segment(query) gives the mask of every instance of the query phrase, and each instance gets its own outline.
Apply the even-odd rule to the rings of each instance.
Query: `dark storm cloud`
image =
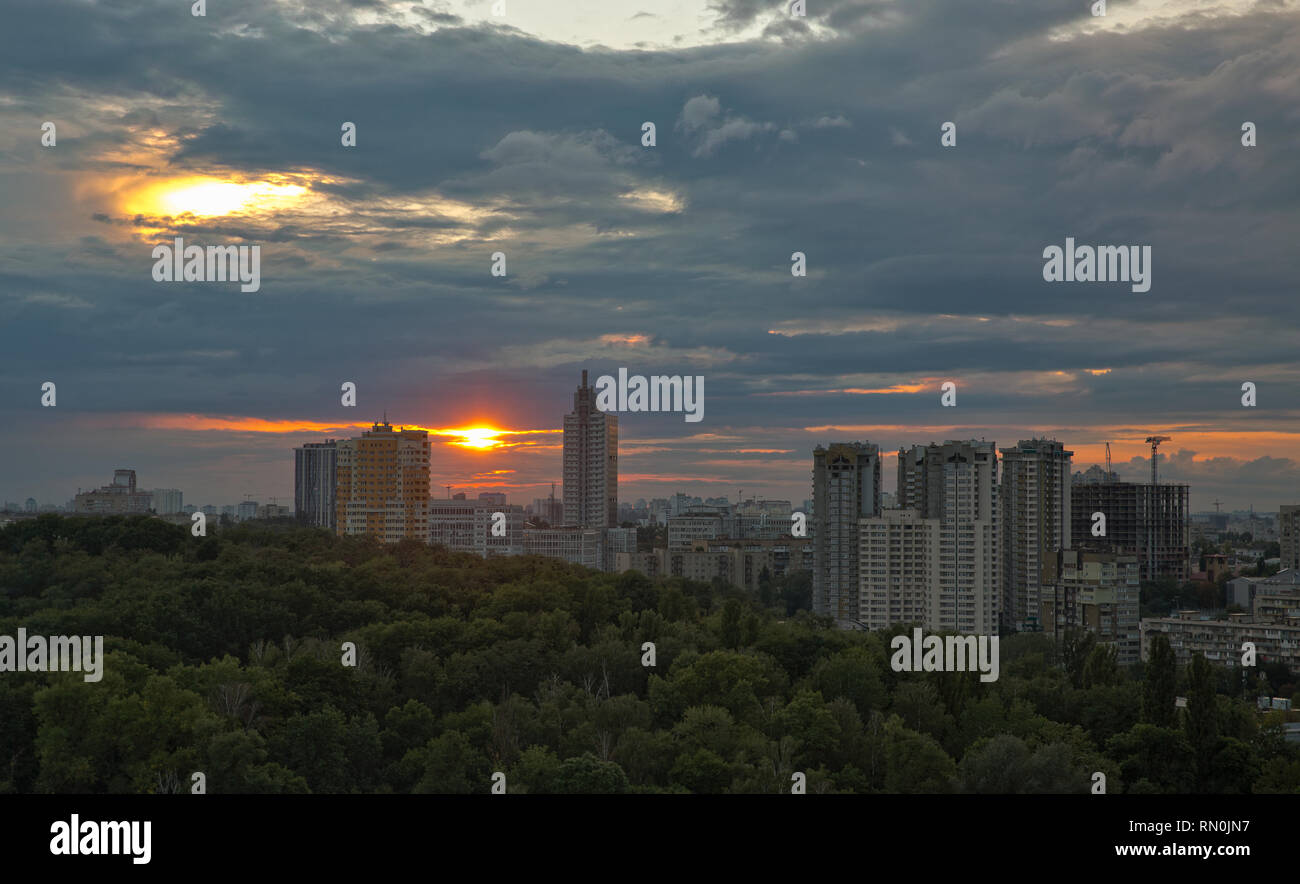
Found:
[[[25,374],[0,378],[0,408],[16,417],[31,405],[30,390],[54,370],[71,382],[64,402],[91,411],[333,415],[339,379],[358,379],[397,410],[453,409],[465,388],[525,423],[554,422],[582,365],[707,374],[710,419],[741,427],[936,421],[933,396],[753,395],[971,377],[962,407],[1038,426],[1215,417],[1225,426],[1241,379],[1264,384],[1276,429],[1295,431],[1300,408],[1294,364],[1298,167],[1286,152],[1296,142],[1300,25],[1266,5],[1245,16],[1048,42],[1045,34],[1087,18],[1077,1],[1024,4],[810,2],[808,22],[791,21],[780,3],[718,2],[722,31],[772,25],[782,40],[728,43],[678,51],[576,49],[503,28],[464,27],[448,9],[373,2],[223,3],[198,20],[176,2],[97,4],[19,0],[9,5],[0,50],[0,189],[69,233],[54,237],[17,210],[0,211],[0,341]],[[324,175],[312,189],[338,211],[328,217],[208,218],[171,226],[190,241],[262,243],[263,291],[250,296],[220,285],[152,284],[149,243],[126,236],[156,221],[83,208],[72,198],[40,201],[58,175],[111,174],[134,167],[156,131],[168,146],[152,172]],[[1041,250],[1069,235],[1081,243],[1153,245],[1153,289],[1043,283]],[[60,121],[59,147],[42,153],[35,136],[42,119]],[[1071,373],[1067,394],[1021,375]],[[600,343],[603,335],[648,335],[642,349]],[[487,274],[495,250],[508,253],[510,277]],[[791,252],[807,253],[809,278],[790,277]],[[1259,147],[1240,147],[1242,121],[1259,125]],[[958,147],[939,147],[939,126],[957,123]],[[832,333],[877,318],[893,323],[887,330]],[[642,122],[656,123],[658,147],[640,147]],[[345,120],[359,128],[355,150],[338,142]],[[160,373],[153,354],[173,354],[174,370]],[[768,334],[804,322],[818,333]],[[380,25],[357,25],[355,13],[380,14]],[[808,24],[838,37],[808,41]],[[405,11],[437,30],[406,26]]]

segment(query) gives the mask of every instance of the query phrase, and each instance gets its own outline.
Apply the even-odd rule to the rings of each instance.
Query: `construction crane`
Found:
[[[1106,472],[1105,479],[1106,484],[1112,482],[1112,464],[1110,442],[1105,442],[1105,470]]]
[[[1216,513],[1221,512],[1221,501],[1217,497],[1213,504],[1216,508]]]
[[[1161,442],[1166,441],[1170,441],[1171,437],[1163,435],[1153,435],[1146,438],[1145,442],[1150,443],[1152,452],[1151,463],[1152,485],[1158,484],[1158,475],[1157,471],[1158,455],[1158,447]]]

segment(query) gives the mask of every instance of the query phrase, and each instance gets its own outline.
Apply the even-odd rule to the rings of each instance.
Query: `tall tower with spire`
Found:
[[[588,372],[583,370],[581,384],[575,392],[573,411],[564,418],[563,455],[563,499],[564,523],[569,526],[592,528],[617,528],[618,488],[618,416],[597,409],[595,388],[588,385]]]

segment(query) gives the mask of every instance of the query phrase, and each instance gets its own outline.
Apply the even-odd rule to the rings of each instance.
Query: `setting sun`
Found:
[[[467,448],[482,450],[497,448],[504,443],[499,438],[504,431],[489,427],[474,427],[450,431],[450,434],[459,435],[459,439],[452,440],[452,444]]]
[[[187,214],[202,217],[220,216],[248,210],[274,209],[291,203],[306,193],[307,188],[299,185],[268,181],[238,182],[209,177],[191,177],[151,183],[127,192],[122,208],[128,213],[161,216],[176,216]]]

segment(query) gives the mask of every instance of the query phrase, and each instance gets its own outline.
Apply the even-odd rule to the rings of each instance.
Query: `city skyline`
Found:
[[[548,494],[552,482],[562,490],[562,443],[555,439],[537,443],[527,438],[563,433],[562,425],[535,430],[516,430],[480,425],[457,428],[432,428],[398,421],[393,425],[430,433],[430,450],[442,452],[444,461],[430,456],[430,497],[445,497],[448,484],[455,493],[505,492],[512,503],[526,503]],[[728,479],[700,479],[689,477],[634,474],[634,481],[626,481],[627,473],[620,471],[619,505],[629,504],[638,499],[664,499],[678,493],[701,497],[752,498],[802,500],[810,497],[809,482],[763,483],[739,469]],[[189,504],[202,498],[207,505],[235,505],[243,501],[294,500],[293,451],[305,445],[324,443],[327,436],[367,430],[383,419],[353,423],[319,423],[319,435],[303,436],[291,430],[261,431],[288,447],[288,463],[267,464],[267,470],[284,472],[262,487],[250,487],[234,500],[228,489],[204,495],[202,485],[187,481],[190,474],[181,467],[167,473],[168,481],[142,480],[142,488],[180,488]],[[1277,502],[1262,505],[1242,491],[1240,484],[1189,481],[1187,453],[1175,447],[1159,454],[1160,484],[1189,484],[1193,512],[1209,512],[1217,501],[1221,510],[1269,513],[1300,499],[1300,488],[1292,495],[1283,486],[1264,499]],[[968,441],[983,437],[951,434],[907,437],[899,446],[879,445],[884,466],[881,493],[897,494],[897,449],[956,441]],[[31,497],[43,505],[63,505],[79,491],[90,491],[102,484],[94,482],[94,470],[110,473],[121,466],[86,469],[92,476],[86,485],[63,492],[3,491],[0,498],[21,502]],[[521,450],[543,462],[536,467],[537,481],[516,481],[518,469],[494,469],[493,456]],[[1151,457],[1135,455],[1125,461],[1113,457],[1113,469],[1122,482],[1148,482]],[[635,456],[641,446],[665,446],[667,439],[632,440],[618,448],[619,460]],[[1104,457],[1095,463],[1080,457],[1081,446],[1056,438],[1075,452],[1070,467],[1073,473],[1105,465]],[[807,474],[806,460],[815,445],[804,451],[788,451],[788,472]],[[467,471],[454,476],[445,470],[448,461],[466,465]],[[1133,440],[1126,447],[1150,450],[1145,442]],[[1023,438],[1055,438],[1049,434],[1031,432]],[[126,453],[122,463],[137,463]],[[285,449],[273,449],[281,461]],[[512,442],[510,437],[521,437],[527,441]],[[741,444],[739,439],[717,444]],[[131,466],[141,475],[151,472]],[[876,438],[859,432],[860,439]],[[890,427],[895,435],[906,431]],[[626,423],[629,415],[618,415]],[[649,415],[664,420],[666,415]]]

